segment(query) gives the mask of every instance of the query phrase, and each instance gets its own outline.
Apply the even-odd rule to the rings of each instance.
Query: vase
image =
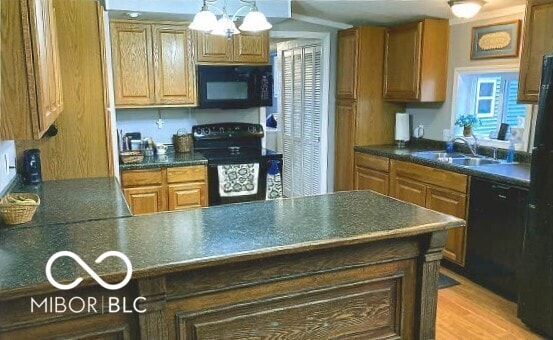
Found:
[[[472,127],[470,126],[465,126],[463,129],[463,134],[465,137],[469,137],[472,136]]]

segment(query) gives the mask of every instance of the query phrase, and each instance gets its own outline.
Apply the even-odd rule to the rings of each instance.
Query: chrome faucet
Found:
[[[453,140],[453,141],[460,140],[464,142],[469,148],[473,156],[477,157],[478,155],[478,147],[479,147],[477,138],[476,137],[473,133],[472,136],[474,139],[474,143],[471,143],[467,138],[463,137],[455,137]]]

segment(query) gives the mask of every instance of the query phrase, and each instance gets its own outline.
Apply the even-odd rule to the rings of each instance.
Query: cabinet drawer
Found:
[[[468,177],[465,175],[443,170],[412,163],[393,160],[392,159],[391,164],[392,173],[393,171],[397,177],[408,178],[418,181],[463,193],[467,193]]]
[[[167,183],[180,183],[191,182],[206,181],[206,166],[202,165],[198,166],[193,166],[173,168],[167,168]]]
[[[387,172],[389,171],[389,160],[388,158],[371,155],[355,152],[355,162],[356,166],[370,169],[378,171]]]
[[[360,167],[356,167],[355,184],[355,190],[371,190],[385,195],[389,195],[389,177],[386,173]]]
[[[121,175],[121,183],[124,188],[128,187],[150,185],[155,185],[162,184],[163,180],[163,174],[161,169],[155,169],[153,170],[135,170],[123,171]]]

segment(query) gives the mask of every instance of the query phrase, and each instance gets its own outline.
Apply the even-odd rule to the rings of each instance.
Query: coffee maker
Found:
[[[41,171],[40,150],[36,149],[30,149],[23,152],[23,182],[26,184],[40,184],[42,181],[41,175]]]

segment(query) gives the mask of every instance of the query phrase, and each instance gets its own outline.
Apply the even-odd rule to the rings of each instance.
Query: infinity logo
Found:
[[[117,284],[109,284],[102,280],[79,256],[72,252],[68,251],[60,251],[50,257],[46,265],[46,275],[49,282],[55,287],[61,290],[69,290],[74,288],[80,284],[83,280],[82,276],[78,278],[70,284],[61,284],[54,279],[51,272],[51,267],[56,260],[61,257],[69,257],[76,261],[96,282],[106,289],[111,290],[116,290],[122,288],[130,281],[132,273],[132,265],[127,256],[120,252],[116,251],[108,251],[99,256],[94,262],[98,264],[107,258],[113,256],[120,258],[125,262],[127,269],[127,273],[123,281]]]

